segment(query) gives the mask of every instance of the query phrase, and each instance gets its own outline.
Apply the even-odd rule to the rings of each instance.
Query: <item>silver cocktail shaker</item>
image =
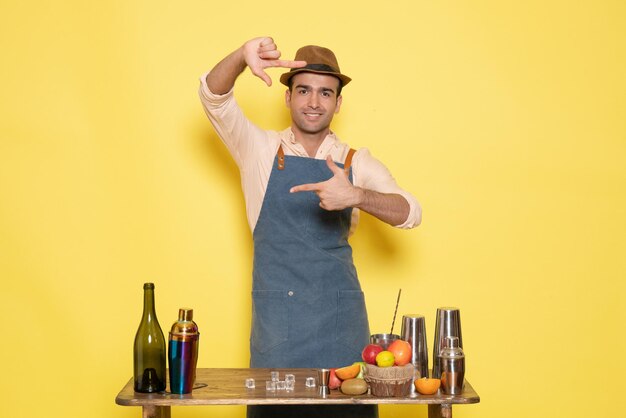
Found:
[[[462,393],[464,383],[465,363],[465,357],[463,351],[459,346],[459,341],[458,337],[446,337],[444,342],[445,346],[441,351],[439,357],[441,368],[441,386],[444,393],[455,395]]]

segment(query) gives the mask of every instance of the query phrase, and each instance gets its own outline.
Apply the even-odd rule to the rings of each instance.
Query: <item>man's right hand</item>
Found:
[[[260,78],[270,87],[272,82],[265,69],[270,67],[299,68],[306,65],[306,61],[300,61],[280,60],[280,54],[275,43],[271,37],[259,37],[249,41],[230,54],[217,64],[209,73],[206,78],[207,85],[210,91],[216,94],[224,94],[232,89],[237,78],[244,71],[246,66],[250,68],[253,74]]]
[[[243,46],[243,53],[245,62],[253,74],[262,79],[268,86],[272,86],[272,80],[265,71],[266,68],[274,67],[289,68],[300,68],[306,65],[306,61],[280,60],[281,54],[274,41],[271,37],[259,37],[246,42]]]

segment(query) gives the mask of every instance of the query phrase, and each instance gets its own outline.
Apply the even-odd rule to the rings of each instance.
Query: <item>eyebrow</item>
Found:
[[[298,88],[303,88],[307,90],[312,90],[313,88],[309,85],[299,84],[295,86],[296,90]],[[323,87],[322,86],[321,91],[327,92],[325,91],[329,91],[336,94],[336,92],[334,89],[325,87]]]

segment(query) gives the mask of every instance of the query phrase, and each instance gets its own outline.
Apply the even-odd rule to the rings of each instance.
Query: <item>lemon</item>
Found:
[[[394,355],[390,351],[384,350],[379,353],[376,357],[376,363],[378,367],[389,367],[394,365],[395,360]]]

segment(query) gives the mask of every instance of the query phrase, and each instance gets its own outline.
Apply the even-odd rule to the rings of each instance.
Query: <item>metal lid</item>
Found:
[[[189,308],[181,308],[179,309],[179,313],[178,320],[181,321],[192,321],[193,319],[193,309]]]
[[[458,337],[452,336],[446,336],[444,342],[444,348],[441,350],[440,357],[445,358],[460,358],[464,357],[464,353],[461,347],[459,347],[459,341]]]
[[[193,320],[193,309],[187,308],[180,308],[179,311],[178,320],[172,326],[170,333],[173,335],[195,335],[199,334],[197,324]]]

